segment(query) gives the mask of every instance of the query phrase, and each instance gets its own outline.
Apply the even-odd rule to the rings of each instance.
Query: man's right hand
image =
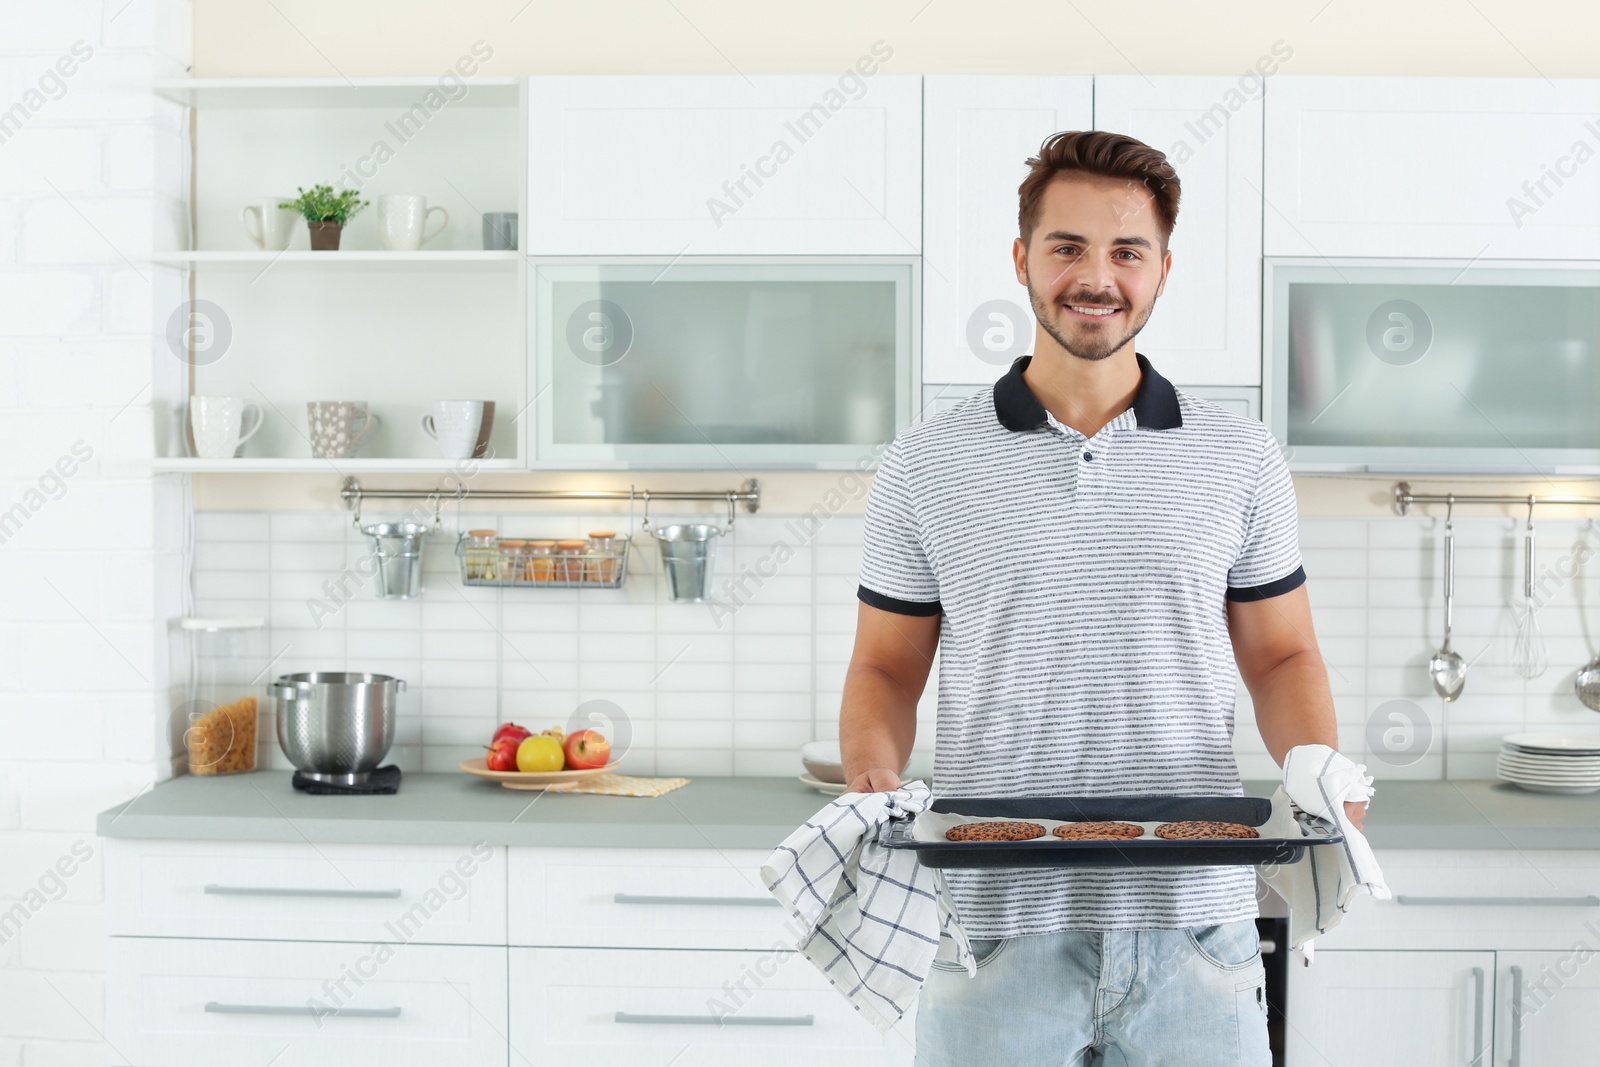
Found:
[[[890,792],[900,789],[901,781],[899,774],[890,768],[873,768],[859,774],[850,782],[846,791],[853,793]]]

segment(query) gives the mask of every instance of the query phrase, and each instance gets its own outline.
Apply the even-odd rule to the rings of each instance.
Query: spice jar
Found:
[[[467,531],[466,543],[464,549],[466,576],[468,580],[494,580],[498,572],[496,565],[498,552],[494,530],[477,529]]]
[[[499,542],[499,580],[503,582],[520,582],[527,581],[527,542],[520,539],[504,539]]]
[[[552,578],[554,567],[554,558],[556,542],[547,540],[527,541],[528,567],[528,579],[537,582],[549,582]]]
[[[582,581],[584,576],[584,554],[588,543],[583,540],[566,539],[556,541],[555,579],[576,584]]]
[[[608,530],[590,531],[588,543],[588,555],[585,574],[586,580],[609,584],[616,580],[619,553],[615,532]]]

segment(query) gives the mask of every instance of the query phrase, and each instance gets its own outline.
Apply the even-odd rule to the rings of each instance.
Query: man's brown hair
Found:
[[[1043,143],[1037,155],[1026,160],[1030,172],[1019,187],[1019,227],[1021,237],[1026,244],[1038,223],[1044,191],[1057,178],[1077,174],[1139,182],[1151,193],[1164,250],[1175,225],[1181,192],[1180,181],[1165,154],[1130,136],[1103,131],[1065,131],[1054,134]]]

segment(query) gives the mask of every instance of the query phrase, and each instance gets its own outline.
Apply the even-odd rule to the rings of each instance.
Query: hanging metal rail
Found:
[[[436,511],[446,501],[458,502],[470,498],[500,500],[611,500],[643,502],[647,522],[651,500],[684,501],[723,501],[728,505],[730,522],[737,504],[750,514],[759,509],[761,493],[757,479],[747,479],[737,490],[655,491],[630,487],[626,490],[536,490],[468,488],[458,483],[455,489],[366,489],[353,477],[346,477],[340,491],[340,497],[347,507],[359,514],[363,499],[418,499],[434,501]]]
[[[1447,493],[1443,494],[1414,493],[1407,482],[1402,481],[1396,484],[1393,491],[1395,512],[1400,515],[1407,515],[1412,504],[1444,504],[1448,505],[1485,504],[1517,505],[1532,508],[1543,505],[1600,506],[1600,497],[1591,497],[1564,495],[1500,495]]]

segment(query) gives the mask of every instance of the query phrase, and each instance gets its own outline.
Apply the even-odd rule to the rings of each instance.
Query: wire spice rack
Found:
[[[458,539],[455,552],[460,562],[462,584],[467,586],[517,588],[620,588],[626,579],[630,552],[628,539],[620,538],[611,551],[588,549],[580,553],[560,554],[537,554],[528,550],[531,540],[498,538],[493,545],[475,546],[464,533]]]

